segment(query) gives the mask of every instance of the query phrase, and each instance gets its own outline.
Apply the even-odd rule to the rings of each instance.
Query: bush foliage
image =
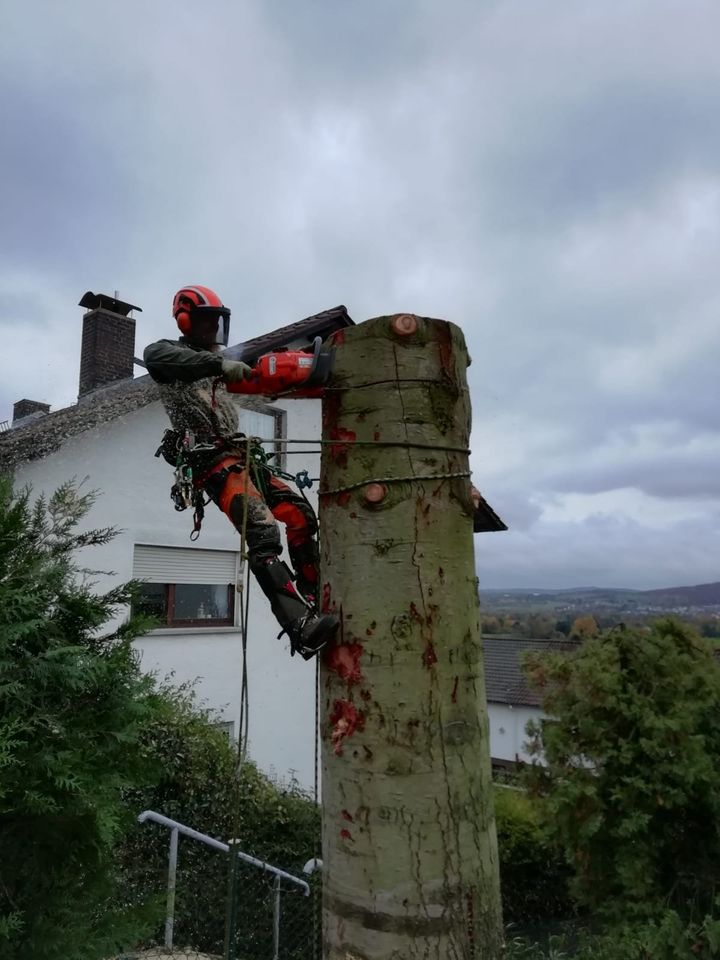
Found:
[[[237,753],[225,734],[212,725],[212,716],[197,708],[190,691],[165,689],[160,694],[160,713],[144,743],[162,771],[157,784],[129,793],[127,800],[137,812],[149,808],[225,842],[235,837],[242,851],[297,875],[307,861],[318,854],[320,827],[319,808],[295,783],[283,788],[273,783],[248,760],[237,769]],[[215,954],[222,951],[228,878],[228,859],[221,853],[190,839],[181,838],[177,874],[175,940]],[[164,887],[167,869],[169,831],[149,822],[128,833],[120,849],[127,894],[138,903]],[[241,866],[241,895],[238,901],[238,925],[243,935],[243,956],[250,960],[271,955],[271,878],[252,867]],[[313,906],[289,885],[283,885],[284,913],[294,915],[298,958],[305,956],[312,937]],[[159,927],[154,932],[155,939],[162,937]],[[299,896],[305,902],[294,905]]]
[[[227,738],[194,703],[190,691],[160,685],[142,673],[131,643],[152,625],[146,618],[131,617],[114,630],[107,625],[131,608],[134,583],[100,594],[78,563],[78,550],[110,541],[113,529],[82,531],[78,529],[95,499],[72,484],[63,485],[51,498],[31,501],[30,491],[14,492],[9,481],[0,477],[0,957],[21,957],[25,960],[105,960],[138,943],[162,938],[169,833],[154,825],[136,823],[141,810],[150,808],[223,840],[236,836],[245,851],[296,873],[317,851],[319,820],[317,806],[294,785],[280,790],[248,762],[236,777],[237,754]],[[181,841],[177,902],[178,934],[197,947],[222,947],[228,858],[193,841]],[[266,955],[271,930],[259,928],[259,917],[268,917],[265,887],[256,874],[248,875],[239,921],[249,931],[251,918],[257,930],[257,943],[246,950],[247,960]],[[313,927],[312,903],[298,914],[306,946]]]
[[[151,784],[157,773],[141,741],[141,733],[152,720],[151,681],[140,673],[130,642],[146,625],[137,618],[106,634],[99,632],[130,599],[131,587],[122,587],[98,596],[75,563],[78,549],[107,542],[114,533],[108,529],[78,532],[77,526],[91,506],[93,495],[81,495],[73,485],[64,485],[48,500],[41,498],[31,505],[29,491],[15,495],[8,480],[0,478],[0,955],[36,960],[96,957],[142,925],[143,910],[121,909],[112,849],[132,821],[132,814],[122,799],[124,789],[139,783]]]
[[[549,834],[543,823],[541,802],[531,800],[523,791],[495,785],[494,798],[498,843],[504,921],[525,925],[560,917],[564,918],[574,915],[575,909],[569,890],[571,872],[564,860],[561,849]]]
[[[720,672],[710,644],[679,622],[666,620],[657,622],[649,632],[619,629],[586,641],[575,653],[527,658],[530,681],[545,693],[544,709],[555,720],[533,728],[533,751],[544,754],[548,766],[534,766],[531,781],[535,791],[544,797],[551,826],[574,869],[576,895],[596,913],[618,918],[656,916],[668,905],[686,915],[709,912],[720,875]]]

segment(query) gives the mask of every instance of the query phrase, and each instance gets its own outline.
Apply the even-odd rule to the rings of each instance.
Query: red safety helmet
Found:
[[[181,288],[175,295],[173,301],[173,315],[182,334],[190,340],[209,345],[215,343],[227,346],[229,337],[230,309],[224,306],[216,293],[205,286],[194,285]],[[222,329],[220,324],[222,318]]]

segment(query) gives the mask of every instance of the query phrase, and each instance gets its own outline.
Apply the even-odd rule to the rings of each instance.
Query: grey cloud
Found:
[[[552,474],[544,479],[547,488],[565,492],[597,493],[627,488],[634,488],[654,497],[673,499],[677,498],[720,499],[720,432],[716,437],[715,448],[700,451],[684,448],[635,453],[631,449],[624,458],[610,456],[608,463],[597,462],[596,458],[589,463],[576,463],[569,470]]]
[[[720,182],[716,125],[718,9],[708,2],[578,3],[562,10],[554,3],[433,4],[343,3],[219,3],[207,9],[181,2],[106,7],[74,0],[40,19],[16,9],[16,40],[0,39],[8,94],[2,106],[6,254],[0,270],[0,322],[7,341],[18,326],[42,330],[32,350],[52,349],[53,375],[43,380],[55,404],[75,395],[80,314],[75,302],[85,289],[116,289],[145,308],[138,320],[139,344],[172,330],[168,304],[173,288],[190,281],[214,285],[233,309],[233,336],[239,340],[342,301],[357,320],[398,309],[445,317],[462,324],[474,362],[469,372],[475,415],[476,483],[513,527],[498,555],[508,575],[528,555],[572,569],[576,537],[604,537],[601,526],[548,525],[540,512],[554,493],[570,488],[605,490],[626,481],[671,503],[691,489],[683,479],[684,450],[636,449],[629,463],[603,459],[608,441],[622,429],[665,421],[691,436],[716,429],[719,332],[708,333],[708,320],[720,299],[720,232],[713,228],[712,188]],[[2,384],[5,403],[27,379],[25,358],[19,352]],[[716,458],[693,460],[697,495],[710,490]],[[620,525],[611,542],[643,541],[644,531]],[[709,226],[686,219],[686,203],[706,209]],[[685,333],[687,350],[666,342],[666,332]],[[643,562],[652,566],[656,545],[649,534]],[[688,557],[682,529],[667,534]],[[21,287],[37,296],[4,297]]]
[[[669,585],[686,585],[717,580],[720,576],[715,539],[715,532],[720,516],[716,513],[705,518],[679,522],[662,530],[648,528],[627,518],[601,515],[584,522],[548,523],[537,524],[529,533],[507,532],[476,537],[476,565],[480,581],[481,598],[483,588],[506,587],[537,587],[544,588],[596,586],[648,589]]]

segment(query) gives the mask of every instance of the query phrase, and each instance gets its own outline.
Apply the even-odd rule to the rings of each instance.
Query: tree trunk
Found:
[[[373,319],[335,334],[336,367],[323,404],[323,430],[324,446],[320,505],[323,609],[339,614],[343,628],[337,645],[326,654],[321,670],[323,837],[323,935],[325,960],[472,960],[495,960],[503,951],[496,836],[492,806],[487,718],[474,561],[468,451],[471,412],[465,371],[469,361],[461,329],[445,321],[400,315]]]

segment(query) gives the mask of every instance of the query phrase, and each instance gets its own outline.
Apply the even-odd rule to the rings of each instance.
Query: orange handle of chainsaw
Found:
[[[259,358],[253,369],[249,379],[226,384],[227,391],[231,393],[271,396],[285,395],[296,398],[321,398],[324,392],[322,385],[302,386],[315,374],[320,354],[321,338],[317,337],[314,343],[313,355],[300,351],[283,351],[267,354]]]

